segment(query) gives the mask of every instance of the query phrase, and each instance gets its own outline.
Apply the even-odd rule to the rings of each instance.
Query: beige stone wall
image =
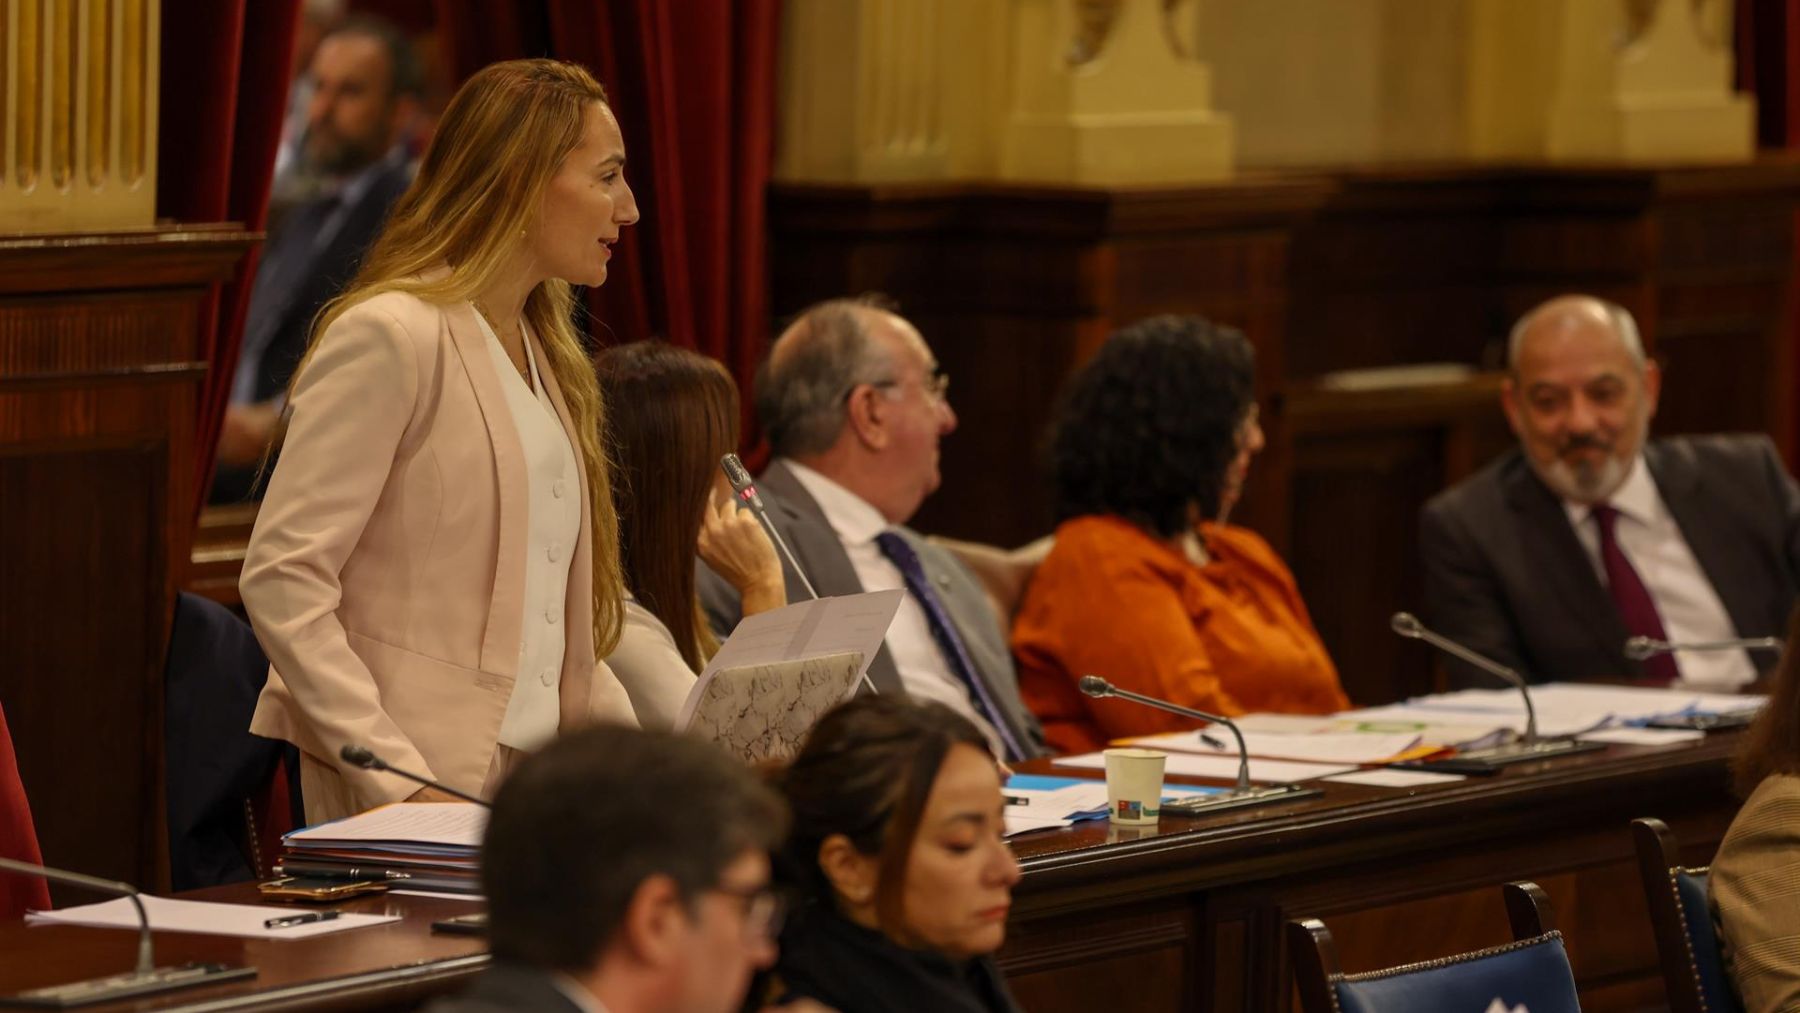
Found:
[[[1731,91],[1731,0],[1185,0],[1172,6],[1161,0],[786,0],[778,177],[787,180],[884,181],[991,178],[1105,184],[1198,182],[1234,169],[1483,161],[1666,161],[1744,159],[1753,152],[1753,105]],[[1102,24],[1091,59],[1071,61],[1071,43]]]
[[[48,233],[150,226],[154,217],[157,124],[159,0],[0,0],[0,233]]]

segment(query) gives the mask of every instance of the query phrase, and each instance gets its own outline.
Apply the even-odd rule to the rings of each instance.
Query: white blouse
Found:
[[[657,617],[634,599],[627,599],[621,637],[613,652],[605,659],[607,665],[625,688],[641,726],[647,729],[674,730],[677,718],[698,677],[682,658],[672,633]]]
[[[514,687],[499,735],[500,744],[519,750],[535,750],[557,734],[560,716],[559,685],[565,649],[563,622],[571,555],[580,530],[578,463],[569,439],[543,385],[528,333],[525,345],[531,382],[527,385],[487,321],[477,311],[476,318],[488,339],[488,351],[503,388],[526,465],[529,527],[526,548],[524,612],[519,660]]]

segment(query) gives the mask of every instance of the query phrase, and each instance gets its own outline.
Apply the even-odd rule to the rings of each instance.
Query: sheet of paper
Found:
[[[1312,762],[1361,764],[1385,761],[1417,745],[1421,739],[1418,732],[1376,733],[1342,732],[1295,734],[1244,732],[1245,749],[1250,756]],[[1235,740],[1226,728],[1209,728],[1208,732],[1219,742],[1218,748],[1208,744],[1195,732],[1188,731],[1139,737],[1123,740],[1133,745],[1205,755],[1236,756],[1238,752]]]
[[[787,759],[797,754],[814,725],[823,714],[853,694],[863,667],[863,654],[851,652],[738,668],[715,669],[686,726],[688,732],[715,742],[748,764]]]
[[[1388,769],[1374,769],[1336,775],[1322,779],[1334,782],[1382,787],[1405,788],[1440,784],[1466,780],[1466,775],[1426,771],[1411,771]]]
[[[1706,737],[1704,732],[1696,729],[1665,729],[1641,727],[1622,726],[1596,730],[1584,733],[1579,736],[1582,741],[1597,742],[1612,744],[1657,746],[1702,740]]]
[[[1252,780],[1266,782],[1293,782],[1322,777],[1355,769],[1354,765],[1335,765],[1251,758],[1249,774]],[[1239,764],[1237,757],[1194,755],[1171,752],[1165,762],[1165,774],[1172,775],[1212,778],[1235,782]],[[1104,770],[1105,765],[1103,753],[1092,753],[1055,759],[1053,763],[1059,766]]]
[[[1019,807],[1010,807],[1004,818],[1004,836],[1009,837],[1040,830],[1065,828],[1072,825],[1073,821],[1069,819],[1061,819],[1027,813],[1012,812],[1010,809]]]
[[[344,913],[332,920],[274,929],[264,927],[267,919],[307,913],[311,909],[292,905],[248,905],[180,900],[144,895],[140,896],[153,931],[213,934],[249,938],[293,940],[397,921],[400,916]],[[28,913],[26,919],[29,924],[61,924],[137,930],[139,921],[136,910],[127,897],[110,901],[53,911]]]
[[[835,654],[860,653],[863,659],[857,674],[859,681],[877,653],[904,596],[903,589],[889,590],[807,600],[744,618],[712,658],[691,689],[676,722],[677,728],[687,729],[716,672],[811,659]]]
[[[1105,782],[1101,780],[1077,780],[1065,786],[1047,790],[1016,787],[1015,779],[1008,781],[1005,791],[1008,795],[1026,800],[1023,805],[1008,805],[1006,814],[1067,819],[1095,818],[1106,815],[1109,803]],[[1217,790],[1198,786],[1164,784],[1162,791],[1164,800],[1199,794],[1212,794]]]
[[[479,848],[485,829],[489,809],[472,803],[401,803],[391,804],[338,820],[301,829],[284,836],[288,842],[329,841],[375,842],[432,845],[455,849]]]

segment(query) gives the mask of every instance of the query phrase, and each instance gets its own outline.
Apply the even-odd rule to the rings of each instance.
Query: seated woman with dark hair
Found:
[[[1003,833],[1001,776],[981,731],[941,703],[918,704],[892,696],[862,696],[825,714],[777,785],[793,809],[792,832],[776,863],[777,879],[799,896],[781,939],[775,973],[789,998],[812,998],[845,1013],[1008,1013],[1017,1009],[992,958],[1004,939],[1011,890],[1021,872]]]
[[[1745,738],[1733,762],[1736,787],[1748,798],[1728,829],[1710,868],[1709,892],[1726,964],[1747,1013],[1800,1010],[1800,965],[1793,957],[1800,949],[1800,657],[1793,649],[1800,632],[1800,609],[1788,620],[1787,647],[1774,674],[1769,698]]]
[[[782,571],[775,549],[752,514],[738,509],[718,463],[738,445],[739,403],[737,388],[720,362],[661,341],[643,341],[607,349],[598,360],[600,383],[608,404],[607,443],[615,475],[614,498],[619,519],[621,563],[627,594],[621,639],[606,663],[624,686],[642,727],[672,729],[696,675],[719,646],[696,598],[696,554],[733,585],[741,597],[745,616],[787,604]]]
[[[1086,698],[1076,687],[1082,675],[1098,675],[1123,688],[1228,716],[1253,711],[1329,713],[1349,706],[1332,662],[1320,641],[1289,570],[1267,543],[1249,530],[1224,523],[1241,490],[1250,460],[1264,445],[1253,395],[1252,350],[1240,333],[1194,317],[1162,316],[1117,331],[1070,383],[1050,438],[1057,527],[1055,544],[1028,587],[1011,632],[1023,699],[1043,725],[1050,747],[1063,752],[1094,751],[1116,737],[1192,728],[1190,720],[1122,701]]]

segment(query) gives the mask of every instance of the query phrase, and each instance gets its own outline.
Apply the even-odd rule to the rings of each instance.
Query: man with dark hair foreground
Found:
[[[433,1013],[479,1013],[490,1010],[538,1010],[568,1013],[725,1013],[739,1009],[753,972],[773,962],[781,907],[769,887],[769,850],[783,839],[788,823],[787,806],[746,768],[708,742],[618,726],[597,726],[562,737],[518,766],[498,791],[483,850],[482,879],[489,903],[492,964],[464,995],[435,1004]]]

